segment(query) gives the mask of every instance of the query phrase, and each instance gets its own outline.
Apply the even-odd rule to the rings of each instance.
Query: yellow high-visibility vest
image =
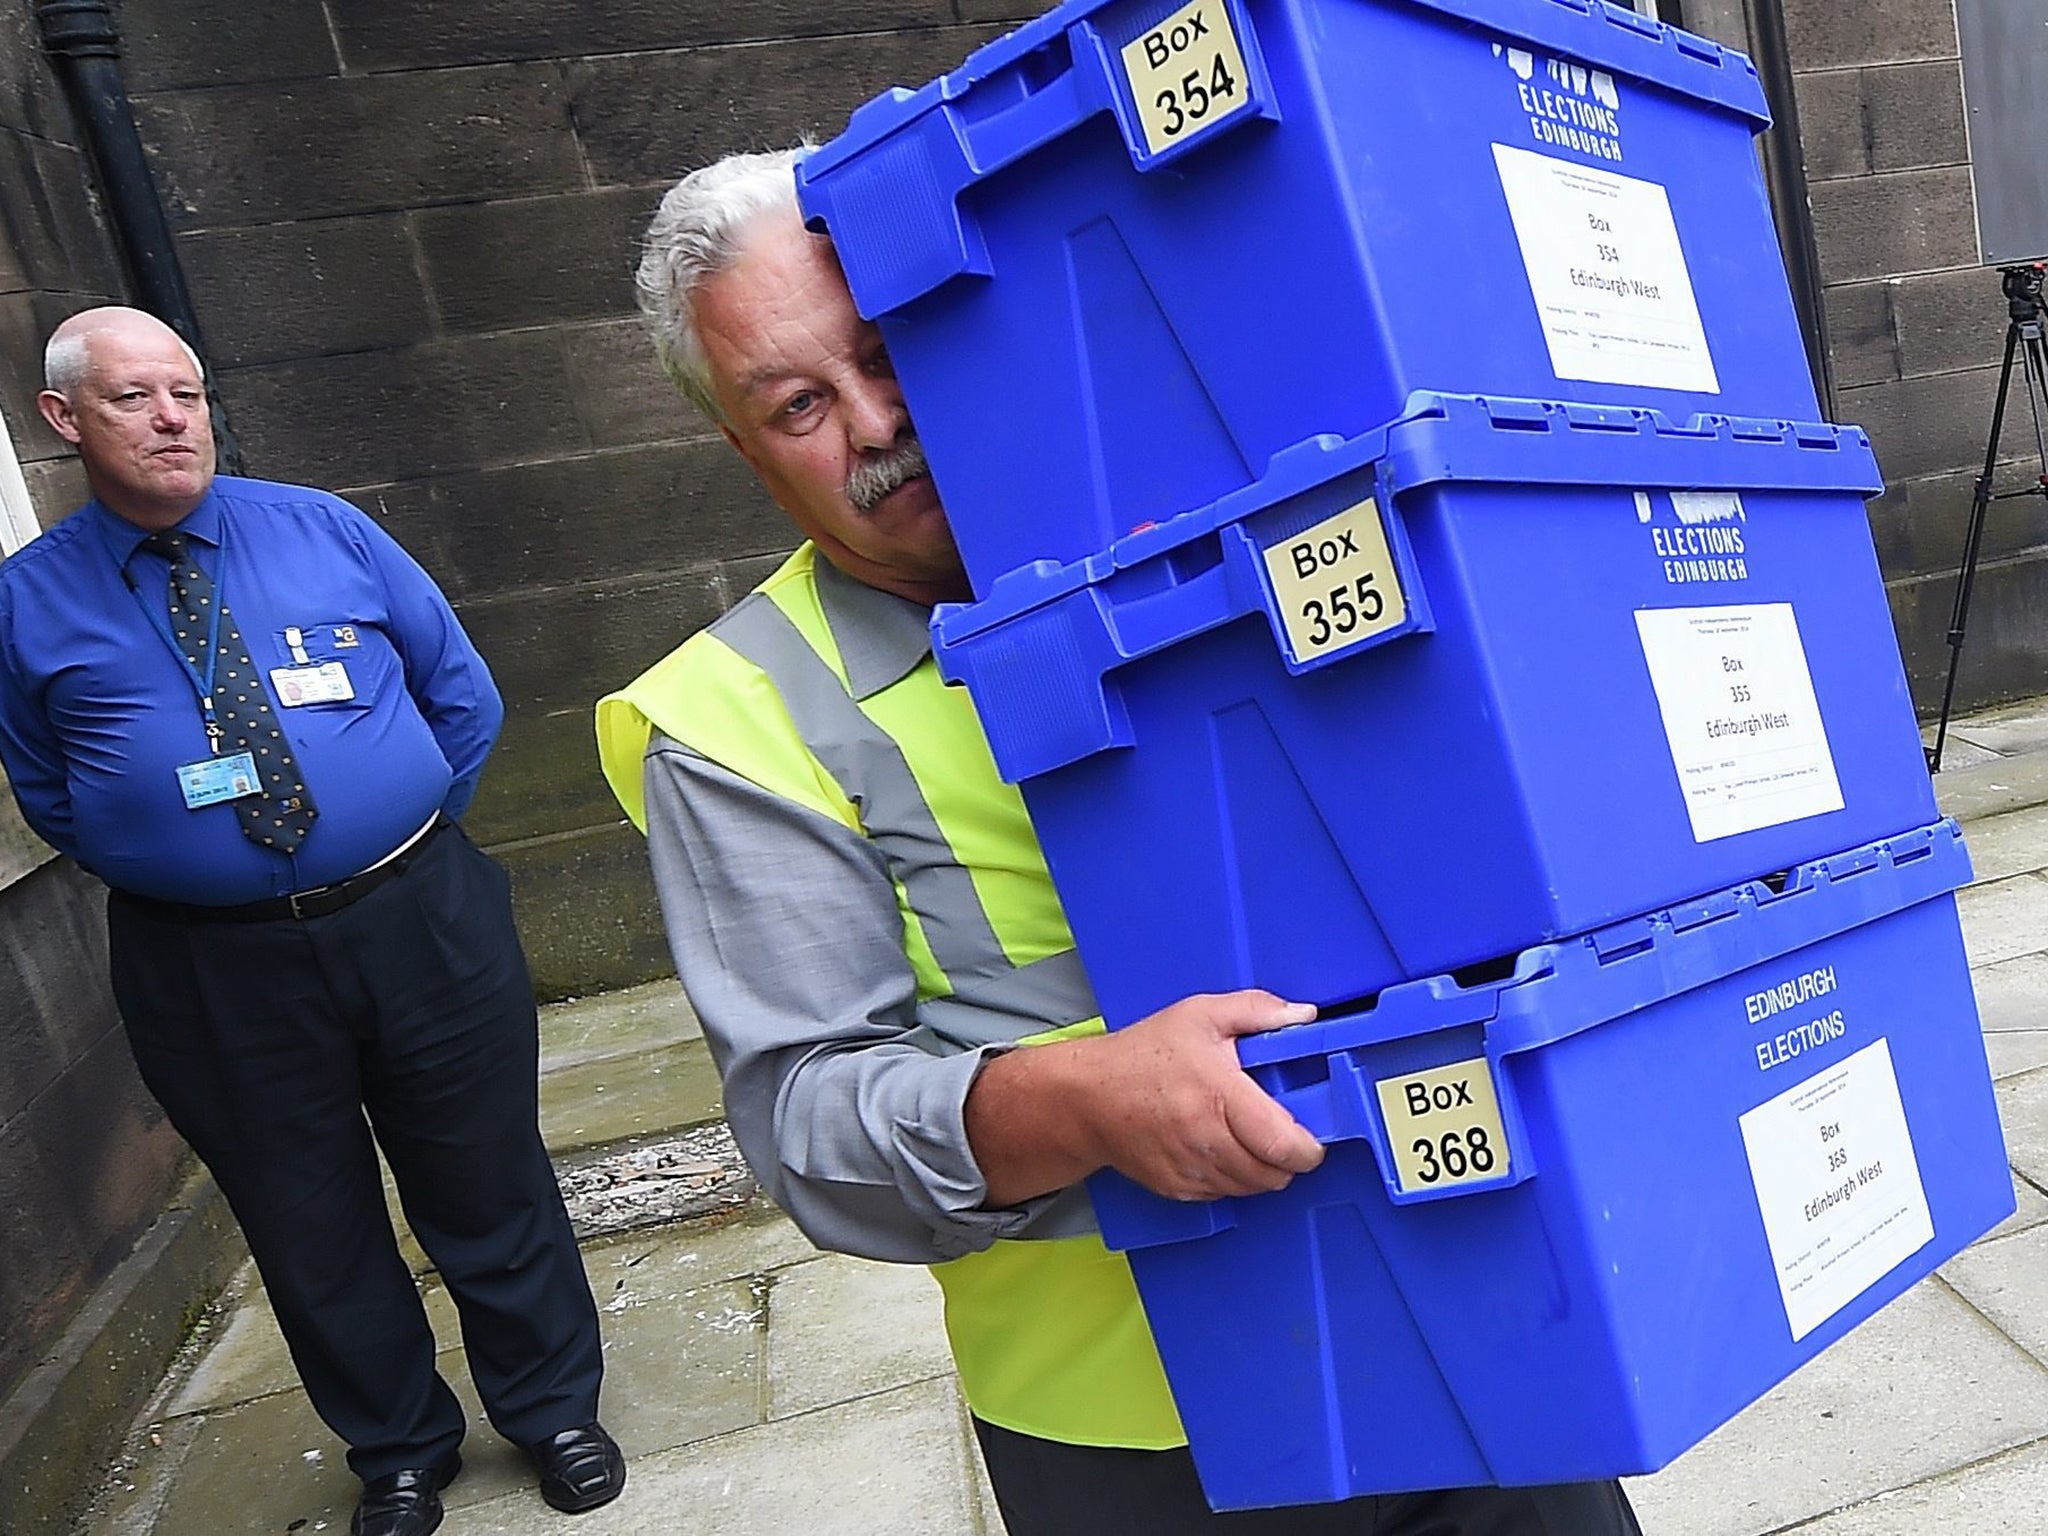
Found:
[[[1013,1007],[975,1011],[976,1025],[1027,1044],[1102,1029],[1100,1017],[1073,1024],[1027,1017],[1034,980],[1074,966],[1073,941],[1021,798],[998,774],[967,692],[944,685],[929,654],[902,679],[856,700],[817,578],[816,551],[807,543],[738,607],[597,706],[597,736],[604,772],[628,817],[645,832],[643,757],[655,730],[764,789],[872,837],[888,856],[921,1010],[1007,991]],[[932,1267],[944,1291],[946,1326],[966,1399],[976,1415],[999,1426],[1066,1443],[1162,1449],[1187,1443],[1125,1259],[1092,1237],[998,1242],[985,1251]],[[842,782],[876,774],[890,747],[913,783]],[[933,867],[965,871],[969,879],[914,889]],[[919,802],[914,814],[894,815],[897,802]],[[935,899],[957,909],[934,913]]]

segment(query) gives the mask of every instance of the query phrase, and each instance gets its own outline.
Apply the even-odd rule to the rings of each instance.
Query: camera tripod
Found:
[[[1951,654],[1934,743],[1926,751],[1928,771],[1939,772],[1948,728],[1987,511],[1991,501],[2034,495],[2048,497],[2048,346],[2044,346],[2043,289],[2048,263],[2036,262],[2000,268],[2002,290],[2008,302],[2009,321],[2001,371],[1983,469],[1975,484],[1947,639]],[[2038,467],[2034,483],[2012,491],[1992,491],[2016,354],[2021,356],[2023,381],[2033,426]]]

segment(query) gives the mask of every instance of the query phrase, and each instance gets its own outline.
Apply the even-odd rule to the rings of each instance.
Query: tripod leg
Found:
[[[1929,772],[1939,772],[1950,717],[1977,562],[2000,444],[2014,358],[2021,338],[2021,323],[2016,319],[2009,324],[1991,428],[1982,472],[1975,485],[1966,535],[1963,562],[1959,570],[1947,641],[1951,652],[1934,745],[1926,751]]]
[[[2022,342],[2022,363],[2041,474],[2037,481],[2037,486],[2048,487],[2048,410],[2044,410],[2044,398],[2048,398],[2048,350],[2044,350],[2043,337],[2039,321],[2023,327]]]

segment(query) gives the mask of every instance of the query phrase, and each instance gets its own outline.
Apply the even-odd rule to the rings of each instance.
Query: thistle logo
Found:
[[[1527,50],[1494,43],[1491,48],[1516,77],[1516,89],[1521,107],[1527,113],[1532,135],[1537,142],[1567,148],[1596,159],[1619,161],[1623,158],[1619,124],[1620,95],[1612,74],[1559,58],[1540,57]]]
[[[1739,494],[1733,492],[1672,490],[1668,494],[1677,526],[1654,523],[1654,506],[1648,494],[1639,490],[1633,495],[1637,521],[1647,526],[1652,551],[1668,584],[1680,585],[1704,582],[1744,581],[1748,578],[1747,513]]]

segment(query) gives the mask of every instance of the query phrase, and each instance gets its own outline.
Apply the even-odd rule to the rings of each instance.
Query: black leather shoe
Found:
[[[428,1536],[442,1524],[443,1508],[438,1494],[458,1476],[462,1465],[459,1453],[452,1452],[441,1462],[427,1468],[405,1469],[365,1482],[363,1494],[350,1526],[351,1536]]]
[[[626,1483],[626,1467],[622,1451],[601,1425],[594,1423],[569,1429],[525,1448],[540,1471],[540,1493],[549,1506],[566,1513],[579,1513],[601,1506],[618,1497]]]

